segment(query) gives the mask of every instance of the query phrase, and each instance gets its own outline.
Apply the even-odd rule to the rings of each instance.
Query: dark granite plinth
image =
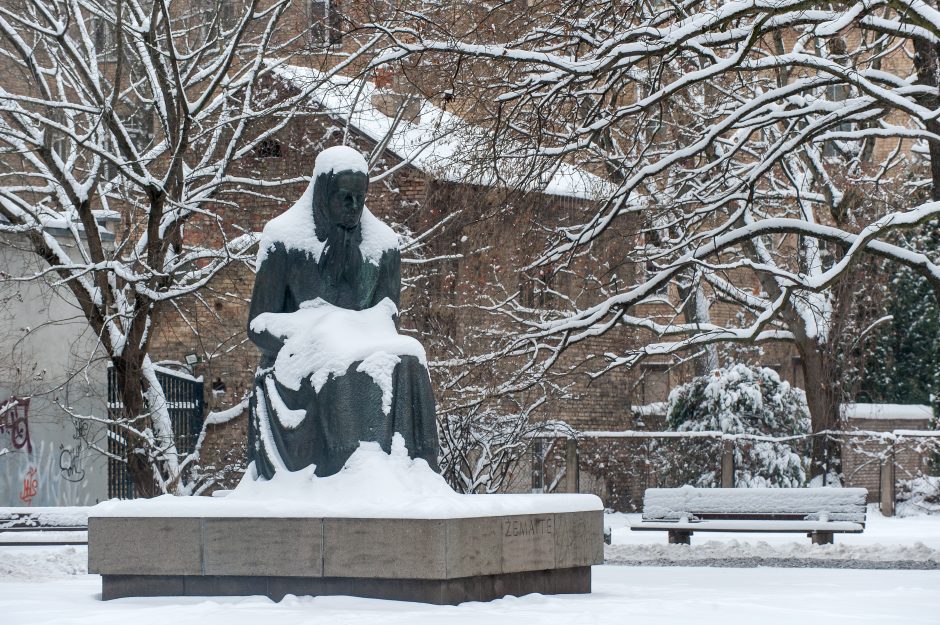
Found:
[[[370,598],[411,601],[442,605],[454,605],[467,601],[488,601],[508,595],[518,596],[532,593],[551,594],[578,594],[591,592],[591,567],[570,568],[476,576],[452,579],[400,579],[313,577],[208,576],[102,575],[102,599],[108,600],[126,597],[155,596],[230,596],[263,595],[277,601],[288,595],[322,596],[327,595],[345,595]]]

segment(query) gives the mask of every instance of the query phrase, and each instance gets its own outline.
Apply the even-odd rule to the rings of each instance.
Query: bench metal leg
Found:
[[[690,545],[692,532],[691,531],[675,530],[668,530],[668,540],[669,544],[683,544]]]
[[[819,531],[809,533],[808,536],[812,538],[812,543],[817,545],[834,544],[834,537],[833,532]]]

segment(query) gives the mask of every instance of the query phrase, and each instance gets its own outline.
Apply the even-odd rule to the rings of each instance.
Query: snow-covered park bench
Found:
[[[0,508],[0,546],[55,545],[87,545],[87,507],[38,508]]]
[[[709,489],[682,487],[678,488],[653,488],[645,490],[642,521],[630,527],[635,531],[667,531],[669,543],[690,544],[690,536],[696,532],[749,532],[806,533],[814,544],[832,544],[834,533],[860,533],[865,529],[867,490],[863,488],[719,488]]]

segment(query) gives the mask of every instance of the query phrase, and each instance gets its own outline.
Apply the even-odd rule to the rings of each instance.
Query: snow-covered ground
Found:
[[[895,563],[940,561],[940,517],[886,518],[870,509],[868,527],[863,535],[837,536],[835,546],[814,547],[803,536],[755,534],[693,536],[693,546],[666,545],[665,533],[630,532],[626,524],[637,515],[606,515],[606,523],[613,528],[613,545],[607,548],[608,562],[635,559],[650,562],[663,557],[670,566],[627,566],[612,564],[594,567],[594,592],[590,595],[510,597],[488,603],[469,603],[454,607],[343,597],[289,597],[278,604],[262,597],[144,598],[100,602],[100,577],[85,573],[87,553],[85,547],[0,547],[0,623],[12,625],[151,625],[253,625],[260,621],[279,625],[410,624],[556,625],[633,622],[651,625],[693,622],[703,625],[840,624],[859,623],[921,625],[940,623],[940,570],[857,569],[853,570],[826,568],[856,558],[895,567]],[[710,560],[741,558],[741,554],[797,562],[810,558],[832,558],[811,568],[739,568],[700,566]]]
[[[22,554],[28,548],[6,548],[0,555],[0,562],[12,557],[10,550],[20,551],[20,564],[33,561],[33,573],[12,576],[0,568],[0,611],[4,625],[151,625],[252,625],[258,622],[313,625],[366,624],[453,625],[486,623],[490,625],[567,625],[632,622],[650,625],[694,622],[703,625],[842,624],[857,623],[922,625],[935,624],[940,613],[940,571],[812,569],[600,566],[594,567],[594,592],[590,595],[510,597],[488,603],[468,603],[454,607],[342,597],[289,597],[277,604],[263,597],[148,598],[99,601],[100,577],[72,572],[84,558],[84,548],[30,548],[32,556]]]

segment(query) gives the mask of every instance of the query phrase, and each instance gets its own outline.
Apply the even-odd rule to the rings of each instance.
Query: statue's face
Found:
[[[326,211],[331,223],[347,228],[353,228],[359,223],[364,206],[364,202],[368,187],[368,177],[364,174],[358,172],[347,171],[335,175],[332,192],[327,203]]]

